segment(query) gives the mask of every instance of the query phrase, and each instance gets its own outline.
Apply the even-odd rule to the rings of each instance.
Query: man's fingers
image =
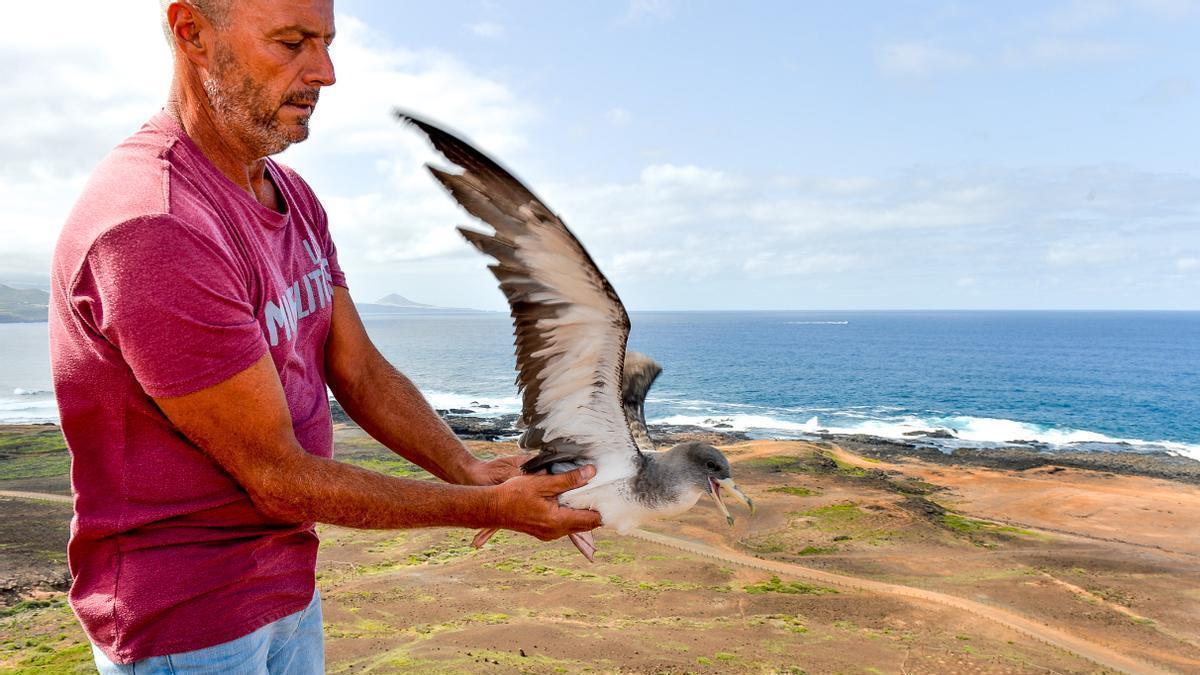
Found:
[[[557,495],[567,491],[581,487],[586,484],[591,478],[595,476],[596,470],[593,465],[587,465],[564,473],[551,476],[542,484],[546,495]]]
[[[574,532],[589,531],[603,525],[601,513],[590,509],[576,509],[565,507],[560,507],[558,515],[564,527],[570,531]]]

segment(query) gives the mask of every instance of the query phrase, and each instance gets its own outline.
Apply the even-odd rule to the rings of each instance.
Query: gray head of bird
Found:
[[[670,458],[681,465],[689,483],[698,487],[713,498],[722,514],[726,517],[728,524],[732,527],[734,519],[721,498],[722,487],[749,508],[752,515],[755,511],[754,503],[735,484],[731,477],[730,465],[726,457],[716,448],[705,443],[692,441],[673,446],[667,453]]]

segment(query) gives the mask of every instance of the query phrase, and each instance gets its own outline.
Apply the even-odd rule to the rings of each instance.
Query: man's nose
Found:
[[[314,61],[310,65],[304,79],[306,85],[314,87],[333,85],[336,81],[335,72],[328,45],[320,44],[313,57]]]

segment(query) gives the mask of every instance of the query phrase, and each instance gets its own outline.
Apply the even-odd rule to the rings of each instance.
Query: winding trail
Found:
[[[4,497],[66,503],[73,503],[73,498],[69,496],[47,493],[16,491],[0,490],[0,497]]]
[[[763,559],[659,533],[636,529],[626,535],[700,556],[838,587],[897,596],[949,606],[992,621],[1027,636],[1063,650],[1101,666],[1133,675],[1166,674],[1172,672],[1131,657],[1008,610],[940,592],[827,572],[789,563]],[[0,497],[71,503],[72,497],[46,493],[0,490]]]
[[[626,535],[701,556],[833,586],[897,596],[936,603],[958,609],[992,621],[1015,631],[1104,667],[1132,675],[1151,674],[1164,674],[1172,672],[1155,665],[1130,657],[1104,646],[1070,634],[1011,611],[944,593],[816,570],[799,565],[758,558],[732,551],[724,550],[705,544],[636,528]]]

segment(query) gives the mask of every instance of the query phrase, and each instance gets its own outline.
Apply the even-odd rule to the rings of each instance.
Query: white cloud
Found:
[[[496,38],[504,36],[505,30],[503,25],[487,21],[480,21],[469,26],[469,30],[474,34],[481,37],[490,38]]]
[[[38,176],[69,178],[86,172],[117,142],[132,131],[166,100],[172,60],[158,24],[158,7],[154,4],[130,3],[77,3],[70,8],[71,20],[63,20],[63,7],[49,3],[17,3],[5,9],[9,29],[0,45],[0,61],[6,74],[5,91],[9,105],[0,106],[0,179],[21,180]]]
[[[983,298],[1000,288],[1010,303],[1027,288],[1029,296],[1087,281],[1092,298],[1117,285],[1114,269],[1148,289],[1167,277],[1196,279],[1200,241],[1200,179],[1152,174],[1114,166],[1041,169],[922,169],[896,175],[745,175],[717,166],[692,164],[664,152],[639,171],[598,183],[534,181],[532,187],[565,217],[620,289],[735,286],[758,294],[758,306],[785,306],[792,290],[820,284],[912,292],[921,279],[929,279],[928,303],[944,289],[966,288]],[[320,98],[311,139],[284,154],[316,188],[331,216],[331,226],[356,296],[369,300],[396,290],[438,304],[471,305],[480,288],[494,288],[482,258],[459,239],[451,225],[471,222],[435,185],[421,165],[434,157],[419,134],[394,122],[389,109],[399,104],[463,130],[482,147],[515,168],[537,166],[531,159],[553,156],[556,148],[530,147],[526,136],[543,120],[522,93],[476,66],[444,52],[404,49],[351,16],[339,16],[334,55],[340,81]],[[16,32],[0,48],[14,105],[0,109],[0,212],[5,215],[5,236],[0,239],[0,270],[5,278],[46,274],[51,244],[85,176],[100,156],[158,108],[166,93],[169,59],[153,9],[126,3],[84,7],[81,22],[60,22],[55,8],[25,2],[12,10],[16,25],[56,25],[61,32]],[[920,74],[984,64],[982,59],[923,43],[887,54],[892,73]],[[627,110],[612,107],[605,116],[615,125],[632,119]],[[868,307],[888,304],[862,291]],[[1043,58],[1060,58],[1055,47],[1042,49]]]
[[[1089,40],[1073,40],[1054,38],[1041,38],[1030,43],[1006,49],[1002,56],[1002,61],[1007,65],[1021,67],[1087,64],[1113,61],[1130,54],[1130,49],[1126,46],[1118,43]]]
[[[450,225],[464,217],[436,188],[421,164],[434,156],[420,134],[397,123],[390,112],[397,104],[469,132],[472,139],[500,156],[509,156],[525,144],[522,128],[537,118],[536,110],[501,82],[478,74],[471,66],[448,54],[399,48],[355,18],[340,15],[333,54],[339,82],[323,93],[312,123],[312,138],[284,152],[281,160],[296,167],[316,187],[331,216],[331,225],[342,262],[360,288],[396,290],[388,276],[397,261],[421,261],[470,252]],[[170,75],[170,54],[159,30],[157,8],[133,3],[81,4],[70,22],[61,21],[61,9],[42,3],[22,3],[9,13],[18,26],[56,26],[54,31],[15,31],[0,48],[0,59],[11,76],[6,93],[21,105],[0,106],[0,211],[5,217],[5,236],[0,239],[0,270],[5,278],[45,279],[53,242],[88,172],[108,150],[152,115],[166,98]]]
[[[1051,9],[1044,18],[1045,25],[1052,30],[1066,32],[1086,29],[1105,22],[1119,15],[1122,3],[1111,0],[1073,0],[1058,7]]]
[[[673,9],[671,0],[629,0],[625,13],[622,19],[625,22],[636,22],[648,20],[664,20],[671,17]]]
[[[659,248],[628,251],[613,256],[611,264],[606,266],[606,273],[615,283],[637,279],[652,278],[670,278],[674,280],[695,282],[707,280],[724,272],[725,266],[719,251],[697,247],[693,241],[693,245],[674,248]]]
[[[781,252],[775,251],[763,251],[751,255],[744,260],[741,267],[751,279],[759,279],[776,277],[799,276],[845,272],[861,262],[861,256],[854,254],[796,251]]]
[[[610,123],[619,127],[624,127],[629,125],[632,121],[632,116],[630,112],[623,108],[619,107],[615,107],[608,110],[605,116]]]
[[[1079,31],[1094,28],[1132,14],[1145,14],[1158,19],[1173,20],[1193,14],[1200,10],[1200,3],[1195,0],[1072,0],[1047,12],[1042,21],[1043,25],[1051,30],[1062,32]]]
[[[1045,255],[1045,260],[1052,265],[1059,266],[1092,266],[1118,262],[1127,257],[1132,252],[1125,242],[1106,235],[1104,240],[1099,241],[1091,240],[1072,240],[1055,242],[1050,244]]]
[[[640,174],[642,184],[653,192],[664,194],[716,193],[739,188],[744,185],[744,180],[720,171],[689,165],[657,164],[645,167]]]
[[[923,76],[939,71],[959,69],[967,67],[974,63],[973,57],[968,54],[943,48],[927,42],[904,42],[882,46],[877,52],[876,57],[878,65],[886,72],[910,76]]]
[[[323,93],[312,123],[312,139],[289,150],[288,157],[365,155],[391,158],[396,148],[407,143],[412,151],[423,146],[415,133],[395,123],[390,111],[397,106],[452,126],[471,130],[471,138],[495,152],[510,152],[526,143],[518,128],[536,118],[536,112],[504,84],[479,74],[455,56],[437,51],[416,51],[400,48],[353,16],[338,16],[338,37],[332,52],[339,82]]]
[[[762,179],[691,165],[656,164],[644,168],[634,181],[587,186],[558,184],[542,192],[552,208],[558,209],[618,288],[678,287],[681,282],[720,287],[746,282],[764,306],[786,302],[787,287],[810,288],[815,284],[877,289],[862,301],[878,307],[889,290],[928,284],[928,293],[963,292],[983,303],[998,293],[1010,299],[1028,293],[1028,307],[1044,300],[1043,287],[1104,301],[1104,286],[1116,284],[1116,270],[1150,288],[1181,266],[1168,251],[1193,249],[1200,244],[1200,179],[1149,174],[1113,167],[925,171],[888,178],[856,178],[775,176]],[[907,294],[893,302],[912,302]]]
[[[1132,101],[1135,105],[1158,106],[1168,105],[1188,98],[1195,92],[1195,87],[1191,79],[1180,77],[1162,78],[1154,82],[1140,95]]]

